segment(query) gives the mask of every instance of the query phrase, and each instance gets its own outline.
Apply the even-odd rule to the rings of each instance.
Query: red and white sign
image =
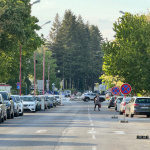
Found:
[[[120,89],[122,94],[127,95],[130,93],[132,89],[130,85],[126,83],[122,85]]]
[[[120,93],[120,88],[116,86],[114,86],[111,91],[113,95],[119,95]]]

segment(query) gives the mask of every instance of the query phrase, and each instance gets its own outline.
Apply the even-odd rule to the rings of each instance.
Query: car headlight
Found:
[[[34,104],[30,104],[29,106],[34,106]]]

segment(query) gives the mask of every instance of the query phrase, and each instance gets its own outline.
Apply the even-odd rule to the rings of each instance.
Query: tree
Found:
[[[15,83],[17,78],[18,81],[19,77],[19,58],[20,56],[19,51],[19,47],[22,46],[22,79],[24,80],[27,75],[29,71],[28,70],[27,63],[28,65],[29,56],[33,54],[33,51],[37,49],[43,42],[41,38],[37,34],[35,30],[39,30],[41,28],[37,25],[38,19],[33,16],[31,16],[31,10],[30,3],[29,5],[30,0],[26,0],[26,1],[22,0],[18,0],[12,1],[8,0],[4,0],[0,2],[0,10],[4,10],[0,14],[0,25],[1,23],[0,32],[0,41],[1,39],[0,46],[0,62],[2,62],[0,65],[0,74],[1,74],[0,78],[0,82],[8,82],[8,80],[11,84],[14,80]]]
[[[132,87],[133,92],[136,93],[140,92],[143,93],[149,92],[149,90],[150,86],[146,83],[149,83],[150,79],[150,75],[149,77],[150,71],[149,67],[150,59],[150,45],[149,41],[150,35],[150,25],[147,19],[147,16],[142,14],[143,15],[133,15],[129,13],[126,13],[125,15],[120,18],[119,18],[118,22],[114,22],[115,39],[116,38],[113,42],[109,42],[104,43],[103,47],[104,53],[104,62],[103,69],[106,75],[119,76],[120,79],[124,82],[125,82],[129,83]]]
[[[54,57],[57,61],[56,61],[58,68],[60,71],[59,77],[62,79],[65,79],[65,88],[76,88],[82,90],[86,88],[94,86],[94,82],[98,81],[101,70],[102,63],[102,59],[99,52],[101,52],[101,47],[102,37],[98,28],[99,27],[92,25],[91,27],[88,23],[86,24],[85,24],[81,16],[76,17],[71,11],[72,10],[66,10],[64,16],[64,17],[61,23],[58,20],[58,13],[56,16],[55,22],[53,23],[52,32],[53,34],[53,31],[57,31],[57,34],[55,36],[55,40],[52,36],[52,42],[50,47],[55,54]],[[90,80],[93,79],[92,81]]]

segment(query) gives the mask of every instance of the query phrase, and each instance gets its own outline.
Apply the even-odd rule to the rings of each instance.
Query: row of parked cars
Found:
[[[6,91],[0,91],[0,123],[5,121],[7,119],[13,119],[14,117],[23,116],[24,112],[27,111],[35,112],[37,111],[53,108],[51,107],[56,107],[56,106],[61,104],[61,100],[59,96],[60,95],[39,95],[35,96],[31,95],[26,95],[22,96],[16,95],[8,95],[10,94]],[[42,102],[43,104],[43,109],[42,106]]]
[[[147,115],[145,116],[150,117],[150,97],[125,97],[119,96],[115,101],[115,97],[111,97],[111,98],[108,104],[108,108],[113,107],[115,107],[115,110],[121,114],[121,116],[124,112],[127,118],[128,116],[133,117],[135,116],[133,115]]]

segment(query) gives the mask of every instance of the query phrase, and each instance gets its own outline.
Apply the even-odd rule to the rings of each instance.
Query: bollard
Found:
[[[124,110],[124,120],[121,120],[118,122],[123,123],[128,123],[127,119],[126,121],[125,118],[125,108]]]
[[[149,136],[148,135],[146,136],[137,135],[137,139],[149,139]]]

